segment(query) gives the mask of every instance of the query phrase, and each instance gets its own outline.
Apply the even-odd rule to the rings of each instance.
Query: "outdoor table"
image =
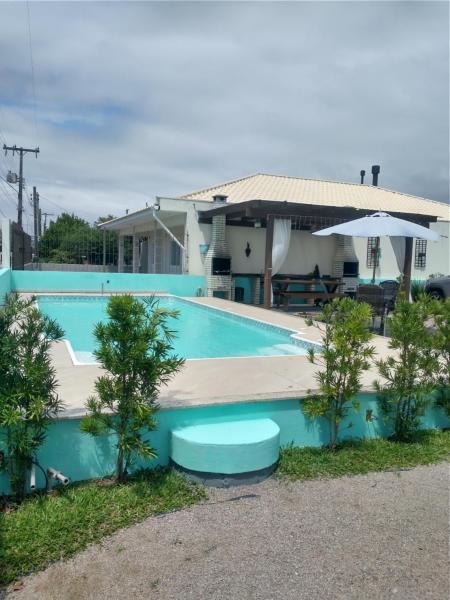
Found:
[[[277,297],[277,307],[279,307],[281,297],[283,300],[283,306],[287,311],[289,304],[289,298],[293,297],[305,299],[322,300],[328,301],[334,298],[340,298],[345,296],[337,290],[342,283],[340,278],[329,279],[327,278],[300,278],[296,279],[290,278],[283,279],[276,279],[272,282],[277,285],[278,289],[274,289],[274,293]],[[295,291],[289,290],[290,286],[298,284],[309,285],[317,285],[321,288],[318,290],[309,290]]]

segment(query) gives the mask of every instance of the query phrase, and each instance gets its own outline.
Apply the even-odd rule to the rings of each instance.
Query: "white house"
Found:
[[[119,259],[118,270],[149,273],[182,273],[206,275],[206,294],[222,293],[231,298],[235,287],[245,288],[245,301],[260,302],[259,290],[265,270],[269,249],[267,234],[269,224],[273,228],[273,220],[282,219],[289,222],[288,251],[272,274],[307,275],[318,269],[321,275],[356,275],[363,280],[372,278],[374,254],[372,250],[373,240],[343,238],[339,236],[320,238],[312,235],[312,231],[381,210],[432,228],[441,234],[441,241],[434,243],[415,239],[413,251],[412,278],[423,279],[436,272],[448,274],[450,270],[449,232],[450,228],[450,205],[397,192],[372,185],[334,182],[264,174],[256,174],[175,198],[157,197],[153,205],[100,225],[105,230],[116,230],[119,235]],[[376,274],[377,279],[395,279],[399,273],[394,253],[388,239],[382,239]],[[132,247],[132,252],[123,252],[127,244]],[[359,268],[352,267],[351,263],[359,263]]]

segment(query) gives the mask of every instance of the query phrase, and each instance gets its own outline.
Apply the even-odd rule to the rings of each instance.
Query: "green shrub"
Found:
[[[411,283],[411,296],[413,301],[416,302],[419,298],[424,292],[425,290],[425,282],[420,280],[412,280]]]
[[[403,293],[398,295],[394,311],[387,319],[390,335],[389,347],[394,351],[386,358],[376,362],[382,379],[375,382],[379,402],[386,419],[393,423],[395,439],[406,441],[412,437],[420,426],[420,420],[431,401],[435,373],[438,368],[436,354],[432,352],[433,338],[429,330],[429,322],[432,311],[432,301],[423,294],[416,302],[409,303]]]
[[[370,306],[365,303],[359,303],[348,297],[325,305],[320,322],[307,321],[308,325],[313,325],[322,331],[322,349],[319,355],[313,348],[309,350],[308,357],[311,363],[321,366],[316,375],[320,392],[310,394],[302,403],[303,410],[311,418],[325,418],[329,426],[329,447],[334,450],[338,442],[339,427],[342,421],[348,414],[351,407],[358,411],[359,405],[355,397],[361,389],[360,378],[363,372],[368,369],[375,350],[369,343],[373,336],[369,329],[371,314]]]
[[[98,347],[94,354],[106,372],[97,379],[95,385],[97,394],[89,398],[85,404],[89,415],[82,420],[81,430],[92,435],[113,434],[116,438],[117,457],[115,474],[118,482],[124,481],[135,456],[152,460],[156,455],[148,439],[143,437],[143,431],[152,431],[157,426],[154,417],[157,410],[156,402],[159,390],[180,368],[185,360],[173,355],[172,341],[174,334],[167,325],[168,318],[177,316],[176,312],[160,307],[155,297],[141,301],[129,295],[110,297],[107,308],[108,322],[96,324],[95,331]]]
[[[0,310],[0,447],[3,457],[3,468],[7,471],[12,492],[21,500],[25,494],[27,473],[31,467],[35,454],[44,441],[49,421],[61,408],[61,402],[56,392],[57,383],[49,352],[52,341],[60,339],[63,335],[63,331],[55,321],[41,314],[35,303],[35,298],[24,299],[13,293],[6,297],[5,305]]]
[[[450,418],[450,297],[444,301],[434,300],[432,303],[432,313],[434,325],[434,332],[432,338],[432,345],[435,356],[437,367],[435,374],[435,382],[437,395],[436,404],[446,412]]]

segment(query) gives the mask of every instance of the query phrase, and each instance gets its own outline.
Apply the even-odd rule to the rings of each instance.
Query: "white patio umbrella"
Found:
[[[394,217],[384,212],[377,212],[377,213],[321,230],[313,233],[313,235],[324,236],[335,234],[345,235],[355,237],[376,237],[387,236],[396,238],[400,237],[409,238],[418,238],[433,241],[438,241],[440,237],[437,233],[412,222]],[[403,274],[405,278],[405,288],[409,290],[410,286],[410,266],[412,250],[412,245],[410,245],[409,252],[409,256],[405,255],[405,261],[403,267]],[[375,272],[376,261],[374,263],[374,276]],[[378,250],[379,240],[378,241],[376,251]]]
[[[338,234],[356,237],[375,237],[388,236],[421,238],[432,241],[438,241],[440,236],[436,232],[415,223],[394,217],[384,212],[377,212],[377,213],[321,230],[313,233],[313,235],[326,236],[333,234]]]

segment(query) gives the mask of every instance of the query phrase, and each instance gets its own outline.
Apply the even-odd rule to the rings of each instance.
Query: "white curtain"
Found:
[[[279,272],[288,255],[291,232],[291,218],[276,218],[274,221],[274,227],[272,251],[272,277]],[[273,302],[273,287],[272,290],[272,304]]]
[[[291,234],[291,219],[289,218],[283,219],[277,217],[274,221],[273,243],[272,250],[272,276],[279,272],[288,254]]]
[[[406,245],[404,236],[390,236],[390,241],[395,255],[398,268],[400,274],[403,274],[405,257],[405,247]]]
[[[401,236],[390,236],[390,241],[396,258],[397,266],[401,276],[404,272],[404,266],[406,246],[406,241],[405,237]],[[412,302],[411,290],[409,290],[409,301]]]

